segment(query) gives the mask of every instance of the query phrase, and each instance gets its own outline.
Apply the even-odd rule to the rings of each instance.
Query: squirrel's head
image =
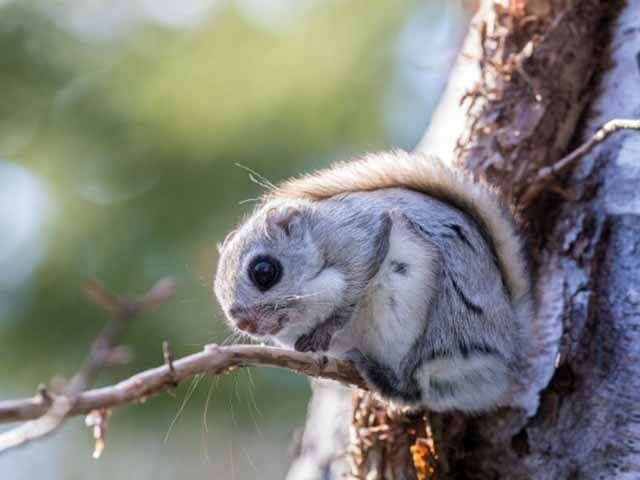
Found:
[[[274,199],[268,202],[260,208],[242,225],[228,236],[220,248],[220,256],[214,289],[219,302],[231,326],[259,339],[273,339],[284,345],[292,345],[298,337],[326,319],[340,301],[344,284],[343,276],[329,264],[319,244],[314,238],[314,226],[318,215],[311,201]]]

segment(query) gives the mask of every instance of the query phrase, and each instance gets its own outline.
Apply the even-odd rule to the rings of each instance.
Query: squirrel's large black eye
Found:
[[[265,291],[277,284],[281,277],[282,273],[282,267],[279,261],[272,257],[268,256],[259,256],[252,260],[249,266],[249,276],[254,285],[261,291]]]

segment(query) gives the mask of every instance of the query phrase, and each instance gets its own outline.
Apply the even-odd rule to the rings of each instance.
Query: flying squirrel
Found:
[[[531,416],[537,409],[539,392],[549,382],[557,349],[558,329],[535,318],[529,270],[514,214],[492,187],[474,180],[468,172],[426,155],[394,151],[371,154],[298,178],[290,179],[268,191],[256,209],[221,245],[214,290],[230,325],[254,338],[297,350],[322,352],[352,361],[370,388],[392,403],[441,411],[454,410],[480,414],[502,406],[520,407]]]

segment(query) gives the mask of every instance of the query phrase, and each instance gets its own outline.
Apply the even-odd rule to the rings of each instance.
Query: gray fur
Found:
[[[237,323],[237,311],[250,312],[265,331],[253,332],[258,338],[269,339],[299,350],[326,350],[354,361],[366,380],[384,396],[405,404],[426,405],[436,410],[457,409],[465,411],[481,411],[500,405],[512,382],[522,340],[514,318],[515,310],[496,258],[494,245],[470,216],[451,206],[421,193],[398,188],[391,188],[365,192],[353,192],[318,201],[273,199],[254,213],[224,245],[215,284],[215,292],[232,326]],[[370,321],[364,298],[376,298],[376,285],[385,287],[386,274],[395,275],[398,282],[409,282],[418,273],[424,276],[424,294],[416,298],[425,317],[412,319],[397,318],[399,296],[407,291],[392,292],[384,298],[389,318],[418,327],[417,334],[410,338],[396,339],[407,344],[398,358],[388,359],[389,353],[364,344],[356,332]],[[412,237],[412,242],[432,253],[431,273],[417,272],[411,260],[390,258],[389,240],[392,223]],[[245,268],[256,254],[270,254],[281,261],[284,273],[282,280],[269,291],[261,292],[251,285]],[[380,271],[383,260],[390,270]],[[309,285],[317,285],[317,291],[308,291]]]

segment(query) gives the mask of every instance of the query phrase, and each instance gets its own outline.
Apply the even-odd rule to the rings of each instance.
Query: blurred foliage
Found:
[[[60,373],[71,374],[106,318],[83,298],[82,287],[88,277],[97,277],[114,290],[127,293],[142,292],[161,276],[172,275],[178,280],[177,296],[168,304],[136,323],[126,341],[135,348],[135,362],[104,375],[103,383],[161,362],[161,340],[170,340],[176,355],[191,353],[209,341],[222,341],[229,334],[216,308],[210,287],[215,263],[215,245],[249,206],[238,202],[258,196],[261,191],[235,163],[250,166],[274,181],[350,153],[390,146],[382,127],[381,99],[390,77],[390,51],[403,19],[416,2],[385,0],[320,1],[304,19],[280,32],[257,28],[229,1],[215,14],[193,29],[173,29],[144,22],[108,40],[85,38],[67,29],[39,2],[9,2],[0,8],[0,158],[17,163],[44,180],[54,207],[42,236],[47,255],[21,288],[4,293],[12,298],[11,308],[4,308],[0,322],[0,377],[5,385],[1,393],[30,394],[37,383]],[[301,421],[307,389],[305,380],[283,372],[264,369],[253,372],[253,384],[244,371],[222,381],[211,399],[211,411],[218,409],[228,418],[230,403],[243,412],[240,421],[250,421],[255,398],[268,421]],[[139,417],[172,418],[186,387],[173,399],[157,400],[134,410]],[[204,378],[187,406],[201,414],[210,381]]]

